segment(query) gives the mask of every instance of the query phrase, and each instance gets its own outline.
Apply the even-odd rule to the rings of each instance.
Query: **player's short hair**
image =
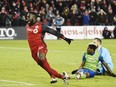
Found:
[[[97,49],[97,45],[94,43],[92,42],[88,44],[89,48],[93,49],[95,51]]]
[[[98,40],[96,41],[100,42],[101,45],[102,41],[100,38],[94,38],[94,40]]]
[[[38,16],[38,14],[34,12],[30,12],[28,13],[34,15],[35,18],[39,17]]]

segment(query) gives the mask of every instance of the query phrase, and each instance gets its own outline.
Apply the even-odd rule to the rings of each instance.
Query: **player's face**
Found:
[[[93,53],[93,49],[91,49],[88,45],[87,52],[88,54],[92,54]]]
[[[27,17],[28,22],[32,22],[33,20],[33,14],[29,13],[28,12]]]

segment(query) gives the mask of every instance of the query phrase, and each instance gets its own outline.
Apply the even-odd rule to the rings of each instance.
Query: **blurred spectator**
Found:
[[[107,18],[107,14],[102,8],[98,13],[98,22],[97,20],[98,24],[99,25],[105,25],[106,23]]]
[[[70,21],[70,16],[69,12],[70,12],[68,7],[64,7],[62,17],[65,19],[64,24],[67,25],[67,22]],[[69,24],[68,23],[68,25],[69,25]]]
[[[75,3],[73,6],[72,4],[70,17],[71,25],[75,25],[77,20],[77,13],[76,15],[77,9],[77,5]]]
[[[116,0],[110,0],[111,7],[113,11],[113,15],[116,15]]]
[[[75,18],[77,18],[76,23],[76,25],[83,25],[83,23],[82,16],[83,16],[81,11],[80,10],[78,6],[77,9],[76,13],[77,17]]]
[[[59,12],[59,13],[62,17],[63,11],[64,6],[62,2],[63,1],[59,1],[56,6],[56,8]]]
[[[73,25],[71,26],[80,25],[96,25],[94,24],[101,25],[116,25],[116,0],[0,0],[0,17],[1,21],[0,22],[0,26],[6,26],[5,21],[4,24],[2,20],[6,20],[7,18],[10,20],[7,20],[7,25],[8,23],[11,24],[13,26],[25,26],[24,20],[26,20],[26,18],[25,17],[28,12],[34,12],[38,13],[39,16],[41,21],[45,21],[50,27],[52,25],[51,18],[51,14],[53,15],[53,13],[56,17],[56,12],[58,9],[60,16],[61,16],[65,19],[64,24],[65,25]],[[1,13],[3,6],[5,9],[5,14]],[[4,16],[7,15],[6,17]],[[49,12],[51,11],[51,13]]]
[[[26,19],[26,16],[29,11],[26,5],[25,4],[24,8],[21,13],[22,13],[21,16],[22,14],[22,18]]]
[[[55,19],[55,14],[53,12],[53,8],[51,7],[50,6],[47,12],[46,17],[46,18],[48,22],[48,24],[46,25],[51,26],[52,25],[52,21],[54,17]]]
[[[70,19],[67,19],[66,24],[67,26],[71,26],[71,24]]]
[[[83,25],[89,25],[89,21],[90,19],[87,9],[85,12],[84,10],[83,17]]]
[[[116,13],[115,16],[113,18],[113,24],[116,25]]]
[[[41,21],[43,22],[43,20],[46,20],[46,14],[44,6],[43,8],[42,6],[39,12],[40,20]]]
[[[104,38],[104,39],[108,39],[111,38],[111,32],[107,29],[109,28],[105,27],[104,28],[102,35]]]
[[[59,11],[57,11],[56,14],[56,16],[53,20],[53,22],[55,26],[57,31],[60,32],[61,32],[61,26],[62,26],[64,22],[64,18],[60,16]],[[59,38],[60,37],[56,38],[59,39]]]
[[[12,23],[11,25],[12,19],[13,18],[9,15],[8,14],[5,8],[6,7],[2,7],[0,13],[0,20],[1,18],[0,22],[0,26],[1,26],[11,27]]]
[[[113,31],[114,38],[116,39],[116,25]]]
[[[113,25],[113,19],[114,15],[113,17],[113,12],[111,8],[109,8],[108,15],[108,25]]]
[[[95,9],[92,9],[90,13],[90,25],[96,25],[97,17],[97,12],[96,14]]]

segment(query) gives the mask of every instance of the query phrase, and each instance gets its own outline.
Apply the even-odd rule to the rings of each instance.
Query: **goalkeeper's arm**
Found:
[[[109,77],[110,76],[116,77],[116,74],[114,74],[106,62],[103,62],[104,67],[105,66],[109,73]]]

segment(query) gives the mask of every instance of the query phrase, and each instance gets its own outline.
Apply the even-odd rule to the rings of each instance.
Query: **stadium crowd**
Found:
[[[59,13],[60,16],[64,18],[64,25],[68,26],[69,25],[75,26],[76,25],[112,25],[116,25],[116,0],[0,0],[0,26],[25,26],[26,21],[24,20],[28,20],[26,18],[27,13],[30,12],[36,12],[38,15],[38,21],[41,21],[45,23],[49,26],[52,26],[53,24],[53,20],[56,16],[56,12]]]

